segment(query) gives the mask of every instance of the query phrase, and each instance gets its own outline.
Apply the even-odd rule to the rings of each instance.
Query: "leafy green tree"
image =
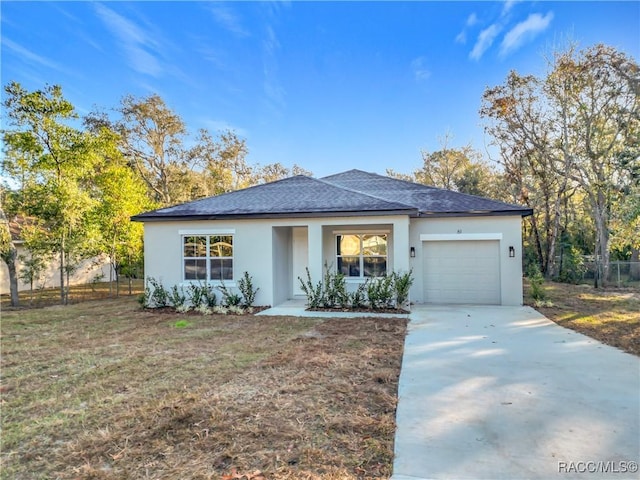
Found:
[[[139,261],[142,255],[143,229],[142,224],[131,222],[130,217],[143,211],[152,209],[155,205],[148,198],[145,185],[141,178],[122,161],[118,162],[116,152],[116,159],[112,159],[98,174],[95,179],[99,201],[92,213],[100,232],[100,245],[99,250],[108,254],[111,263],[110,276],[110,290],[113,279],[111,275],[115,272],[116,288],[116,296],[119,292],[120,278],[122,273],[130,279],[134,274],[135,266]]]
[[[556,52],[549,61],[549,73],[543,78],[510,73],[504,85],[486,89],[480,114],[492,122],[487,128],[501,150],[504,163],[524,190],[542,192],[542,201],[549,205],[545,213],[551,218],[547,222],[549,252],[548,261],[551,266],[556,253],[554,246],[561,229],[562,206],[568,196],[578,189],[584,195],[595,230],[594,252],[598,268],[596,284],[606,281],[609,267],[609,235],[612,210],[621,204],[622,192],[633,182],[634,174],[640,167],[638,163],[640,108],[640,69],[634,60],[609,46],[596,45],[580,52],[573,46],[562,52]],[[529,189],[524,183],[534,178]]]
[[[0,258],[4,261],[7,266],[9,276],[10,298],[11,306],[18,307],[19,305],[18,278],[16,265],[16,261],[18,256],[16,247],[14,243],[10,232],[9,223],[1,203],[0,206]]]
[[[4,106],[10,128],[3,132],[5,154],[2,169],[20,183],[21,209],[27,214],[36,218],[38,224],[47,234],[47,243],[51,252],[56,252],[59,259],[61,304],[67,302],[67,290],[66,286],[72,259],[80,257],[84,248],[86,239],[83,231],[86,224],[86,213],[92,208],[94,201],[86,190],[99,158],[91,149],[92,139],[88,134],[71,126],[78,117],[72,104],[65,99],[59,86],[48,86],[41,90],[27,92],[18,82],[11,82],[5,88]]]
[[[195,138],[190,138],[186,125],[180,115],[171,109],[158,94],[142,98],[127,96],[123,98],[119,111],[122,117],[113,122],[101,113],[92,113],[87,121],[93,128],[106,126],[120,134],[120,149],[131,167],[140,175],[150,192],[152,201],[163,206],[235,190],[256,183],[254,169],[246,163],[247,143],[232,131],[225,131],[214,137],[207,129],[201,129]]]

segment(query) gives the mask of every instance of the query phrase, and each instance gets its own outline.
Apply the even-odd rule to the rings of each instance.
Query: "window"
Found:
[[[194,236],[183,236],[184,280],[233,280],[233,235],[192,235]]]
[[[385,275],[387,271],[387,234],[351,234],[349,235],[337,235],[336,239],[337,265],[338,271],[349,277],[373,277]]]

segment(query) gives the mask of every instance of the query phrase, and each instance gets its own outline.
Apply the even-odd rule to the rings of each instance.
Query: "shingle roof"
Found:
[[[373,196],[409,205],[419,210],[421,214],[463,214],[472,213],[476,214],[505,213],[511,212],[526,215],[531,214],[531,210],[521,206],[481,197],[443,189],[358,170],[350,170],[345,172],[321,178],[333,184],[358,191],[362,191]]]
[[[470,214],[478,215],[503,214],[529,215],[532,211],[519,206],[413,183],[358,170],[349,171],[319,179],[301,175],[224,194],[148,212],[132,217],[136,221],[152,221],[192,219],[253,218],[322,216],[346,216],[396,214],[440,216]]]

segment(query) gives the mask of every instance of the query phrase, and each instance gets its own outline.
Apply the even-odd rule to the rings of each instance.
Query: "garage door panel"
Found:
[[[500,304],[500,282],[499,241],[493,240],[472,240],[468,241],[429,241],[423,243],[424,279],[425,303],[464,303],[487,304]]]

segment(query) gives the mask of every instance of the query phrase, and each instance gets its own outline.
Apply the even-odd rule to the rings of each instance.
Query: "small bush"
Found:
[[[174,327],[177,328],[185,328],[190,326],[192,324],[186,320],[179,320],[174,323]]]
[[[217,287],[222,294],[223,299],[222,302],[226,307],[236,306],[240,305],[242,301],[242,297],[239,294],[235,293],[228,289],[224,283]]]
[[[213,286],[205,284],[202,290],[204,301],[207,307],[212,308],[217,305],[217,297],[215,292]]]
[[[146,308],[148,306],[150,297],[150,289],[146,286],[144,290],[139,296],[138,294],[137,300],[140,305],[142,308]]]
[[[207,305],[206,304],[202,304],[197,307],[194,310],[203,315],[209,315],[212,313],[212,309]]]
[[[367,288],[367,297],[369,304],[372,309],[385,308],[391,306],[394,296],[393,275],[378,277],[373,279],[369,284]]]
[[[398,273],[394,272],[392,274],[395,293],[396,303],[396,307],[401,308],[407,301],[409,297],[409,290],[412,285],[414,280],[412,276],[412,269],[408,273]]]
[[[204,302],[204,298],[202,286],[194,284],[189,284],[187,291],[189,298],[190,303],[194,309],[199,308]]]
[[[239,315],[243,314],[244,313],[244,309],[238,304],[239,305],[232,305],[228,307],[228,313]]]
[[[576,284],[580,283],[582,281],[587,270],[582,253],[576,246],[570,246],[563,254],[561,269],[559,273],[558,279],[560,282]]]
[[[177,313],[186,313],[191,310],[191,306],[185,303],[182,304],[177,306],[175,309]]]
[[[169,295],[169,299],[171,303],[177,310],[180,308],[185,306],[186,300],[186,296],[182,287],[178,287],[177,285],[172,285],[171,291]]]
[[[352,308],[361,308],[365,306],[366,295],[368,284],[369,279],[366,279],[363,283],[359,284],[356,290],[349,295],[349,301]]]
[[[218,314],[226,315],[228,313],[228,309],[225,307],[221,305],[218,305],[212,308],[213,313]]]
[[[528,269],[527,275],[529,279],[530,286],[532,298],[536,301],[542,301],[546,300],[546,292],[544,286],[544,277],[541,272],[539,268],[536,264],[531,264]]]
[[[248,307],[252,307],[255,300],[256,295],[260,288],[255,288],[252,281],[252,277],[245,271],[242,278],[238,282],[238,287],[243,298],[244,306]]]
[[[169,293],[160,282],[156,280],[152,277],[148,277],[147,281],[153,289],[150,294],[150,300],[149,305],[160,308],[164,307],[169,306],[170,302],[170,297]]]
[[[306,274],[307,278],[305,282],[300,276],[298,279],[301,285],[301,288],[307,297],[307,302],[310,308],[317,308],[324,304],[324,293],[323,286],[322,282],[318,282],[315,286],[311,279],[310,273],[308,268],[306,268]]]

